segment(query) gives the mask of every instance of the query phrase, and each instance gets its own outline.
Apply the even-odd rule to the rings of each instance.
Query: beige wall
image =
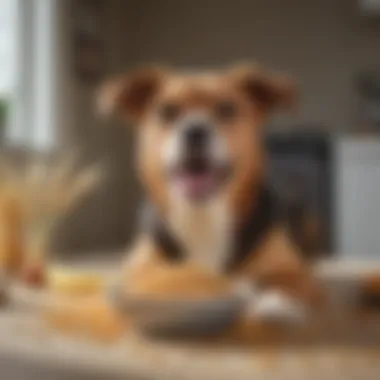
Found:
[[[95,111],[95,97],[97,86],[85,84],[75,77],[72,70],[71,41],[70,11],[67,7],[63,16],[65,20],[63,33],[65,44],[61,49],[65,49],[66,77],[64,81],[67,94],[67,115],[65,115],[66,126],[62,132],[62,140],[66,146],[77,148],[82,151],[85,163],[97,161],[101,162],[105,169],[105,179],[104,184],[82,203],[76,211],[68,216],[59,229],[54,244],[55,250],[62,252],[91,251],[95,250],[99,251],[117,248],[124,245],[133,228],[135,218],[130,209],[130,205],[136,203],[135,199],[139,195],[136,186],[136,181],[132,180],[132,175],[130,153],[132,140],[128,134],[127,129],[121,126],[114,120],[100,120]],[[125,66],[122,51],[127,42],[123,30],[124,0],[119,0],[105,0],[104,29],[105,49],[107,76],[111,76],[119,72]]]
[[[353,124],[355,102],[354,95],[354,82],[356,77],[363,69],[380,68],[380,18],[375,22],[360,16],[356,0],[158,0],[134,0],[125,2],[125,29],[126,37],[132,44],[125,44],[125,62],[136,63],[156,61],[186,66],[214,66],[241,60],[258,60],[276,69],[286,70],[297,78],[302,90],[301,120],[312,122],[320,122],[331,128],[344,128]]]

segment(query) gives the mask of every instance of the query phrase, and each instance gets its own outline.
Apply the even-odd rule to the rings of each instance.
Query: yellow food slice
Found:
[[[73,295],[83,295],[100,293],[105,286],[106,278],[99,274],[71,268],[58,267],[60,268],[50,268],[48,271],[48,288],[52,291],[60,294]]]
[[[59,295],[57,295],[56,305],[45,310],[45,318],[49,325],[55,329],[71,336],[80,336],[99,341],[106,342],[112,342],[122,338],[123,334],[128,330],[128,321],[110,306],[105,296],[101,294],[88,296],[76,297],[64,296],[61,300]]]

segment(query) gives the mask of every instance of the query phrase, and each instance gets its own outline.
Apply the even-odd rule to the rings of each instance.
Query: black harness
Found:
[[[232,252],[227,256],[231,258],[226,264],[225,271],[228,272],[232,271],[241,265],[247,258],[260,244],[270,230],[279,220],[281,216],[280,208],[276,197],[273,190],[268,187],[263,187],[259,193],[258,199],[252,207],[252,209],[248,214],[247,218],[241,225],[237,227],[234,233],[234,240],[232,246]],[[156,245],[169,261],[180,262],[186,258],[186,253],[184,248],[174,236],[169,227],[153,208],[152,206],[147,206],[143,228],[152,236]]]

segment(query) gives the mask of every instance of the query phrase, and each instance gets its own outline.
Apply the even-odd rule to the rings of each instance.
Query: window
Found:
[[[63,82],[62,77],[62,48],[61,39],[62,35],[61,22],[65,1],[57,0],[0,0],[0,72],[0,92],[1,103],[0,113],[6,117],[2,121],[2,142],[13,145],[20,145],[38,149],[49,149],[57,143],[56,134],[60,118],[60,112],[62,101],[62,91],[60,87]]]
[[[12,91],[14,87],[15,47],[15,1],[11,0],[0,0],[0,10],[1,8],[0,17],[0,139],[3,141],[6,131],[9,126],[10,107],[12,99]]]

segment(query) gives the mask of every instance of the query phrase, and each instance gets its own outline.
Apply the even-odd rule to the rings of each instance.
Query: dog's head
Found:
[[[117,109],[131,119],[136,125],[138,138],[137,161],[141,178],[151,196],[160,202],[165,202],[171,197],[180,197],[190,202],[204,202],[219,194],[227,194],[234,198],[239,197],[244,190],[259,179],[262,174],[264,156],[261,127],[275,108],[292,105],[294,92],[292,84],[284,77],[266,72],[254,66],[240,66],[222,71],[206,73],[181,73],[155,68],[151,68],[137,71],[106,85],[102,90],[100,106],[106,111]]]

